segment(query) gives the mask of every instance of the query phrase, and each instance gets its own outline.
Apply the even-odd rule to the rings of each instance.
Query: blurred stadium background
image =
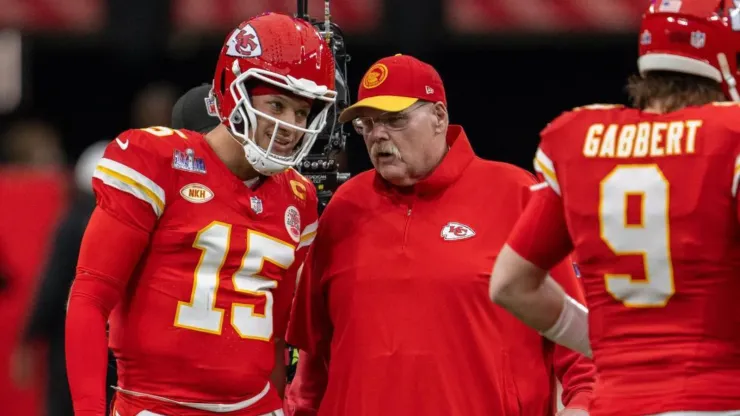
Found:
[[[14,354],[27,322],[42,269],[55,243],[51,237],[72,203],[72,168],[83,150],[96,141],[109,140],[124,129],[169,124],[171,108],[178,96],[192,86],[210,81],[219,49],[229,29],[247,17],[266,11],[295,12],[296,0],[0,0],[0,234],[0,404],[0,414],[10,416],[41,415],[46,388],[45,341],[34,342],[33,366]],[[332,18],[344,31],[350,56],[349,77],[353,100],[360,77],[375,59],[395,53],[412,54],[436,66],[445,81],[452,122],[463,125],[480,157],[503,160],[529,169],[540,129],[557,114],[572,107],[596,102],[625,103],[624,79],[635,70],[637,27],[648,0],[332,0]],[[353,136],[347,147],[349,169],[353,174],[371,166],[360,139]],[[321,19],[324,0],[309,0],[309,13]],[[49,312],[63,318],[64,309]]]

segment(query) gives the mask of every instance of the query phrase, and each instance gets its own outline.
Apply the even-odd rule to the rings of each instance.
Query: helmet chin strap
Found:
[[[259,174],[266,176],[271,176],[287,170],[290,167],[276,162],[267,156],[271,150],[278,132],[279,123],[276,124],[271,137],[270,144],[267,149],[261,149],[256,142],[256,128],[247,127],[248,123],[240,113],[236,109],[230,118],[231,125],[236,124],[244,123],[245,127],[244,132],[244,137],[236,135],[229,128],[229,134],[244,150],[247,161]],[[249,120],[254,119],[256,125],[256,117],[253,113]]]
[[[230,93],[236,104],[229,117],[232,136],[239,137],[238,141],[245,150],[248,162],[262,175],[270,176],[284,171],[297,165],[305,157],[326,123],[326,118],[330,107],[334,102],[337,92],[328,90],[326,86],[318,86],[313,81],[273,74],[268,71],[252,68],[243,73],[239,65],[239,61],[235,60],[232,65],[232,71],[237,77],[229,87]],[[304,128],[284,121],[256,109],[252,105],[250,93],[246,89],[245,84],[250,77],[266,83],[306,97],[312,100],[320,100],[324,102],[324,107],[316,116],[311,125]],[[302,132],[304,137],[302,146],[292,156],[282,157],[273,153],[272,149],[275,144],[275,139],[281,126],[294,130]],[[268,148],[264,149],[257,145],[256,139],[258,116],[275,124]],[[243,123],[243,131],[239,131],[235,126]]]
[[[725,54],[723,53],[718,53],[717,57],[722,75],[724,80],[727,85],[729,94],[732,101],[740,101],[740,95],[736,89],[737,83],[730,69],[729,63]]]
[[[261,149],[264,154],[262,154],[257,147],[259,147],[256,140],[256,129],[252,130],[252,134],[251,141],[245,141],[242,145],[245,151],[248,161],[258,173],[266,176],[270,176],[279,173],[288,169],[288,166],[277,163],[268,157],[267,155],[271,154],[273,146],[280,127],[280,123],[276,123],[273,129],[269,144],[267,149]]]

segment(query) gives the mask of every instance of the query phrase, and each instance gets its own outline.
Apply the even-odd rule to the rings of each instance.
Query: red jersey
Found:
[[[341,185],[320,219],[319,231],[301,275],[288,332],[288,342],[308,352],[310,360],[328,360],[328,367],[301,361],[289,394],[296,414],[310,414],[309,409],[318,407],[320,416],[406,415],[539,416],[555,414],[554,372],[564,384],[563,402],[567,407],[588,407],[593,371],[590,360],[546,340],[490,301],[488,293],[491,266],[528,199],[534,176],[514,166],[477,158],[460,126],[451,126],[448,133],[449,152],[434,172],[407,192],[391,186],[370,170]],[[570,262],[564,262],[551,273],[576,298],[583,299]]]
[[[740,377],[740,303],[736,298],[740,290],[740,211],[738,207],[738,178],[740,174],[740,105],[719,103],[662,114],[652,114],[633,109],[611,106],[590,106],[563,114],[544,130],[534,165],[550,186],[537,193],[508,242],[522,256],[545,268],[573,248],[586,292],[591,343],[599,375],[591,415],[653,414],[671,411],[715,411],[740,409],[737,381]]]
[[[295,274],[316,231],[317,201],[313,184],[293,170],[266,178],[249,187],[230,172],[199,133],[162,128],[126,131],[109,145],[95,172],[93,183],[99,208],[133,226],[150,231],[150,243],[128,283],[126,294],[110,316],[110,346],[117,357],[119,388],[130,393],[119,394],[117,400],[147,402],[164,414],[195,415],[211,413],[135,395],[141,393],[187,403],[237,403],[253,398],[254,403],[242,410],[229,414],[260,415],[281,408],[281,401],[269,380],[275,361],[274,337],[282,338],[286,327],[295,284]],[[147,218],[130,213],[138,212],[143,202],[148,208]],[[100,257],[116,249],[112,246],[100,247]]]

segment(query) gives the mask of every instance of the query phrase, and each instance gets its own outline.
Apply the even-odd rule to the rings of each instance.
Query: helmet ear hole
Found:
[[[225,68],[221,70],[220,77],[220,92],[222,95],[226,93],[226,80],[225,82],[226,76],[226,70]]]

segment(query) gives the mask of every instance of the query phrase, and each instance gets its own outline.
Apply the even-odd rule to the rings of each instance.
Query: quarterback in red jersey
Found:
[[[76,415],[105,415],[106,321],[110,324],[109,343],[117,358],[119,383],[112,413],[117,416],[154,415],[207,415],[217,413],[245,416],[282,414],[281,398],[284,380],[283,339],[298,270],[317,227],[317,200],[314,185],[292,169],[308,152],[325,123],[335,97],[333,55],[322,38],[309,23],[285,15],[266,14],[245,21],[229,35],[220,53],[208,106],[223,123],[204,136],[196,132],[158,127],[126,131],[110,143],[92,181],[98,202],[82,243],[75,282],[70,297],[66,329],[67,366]]]
[[[731,0],[656,2],[644,17],[640,39],[639,76],[633,77],[627,86],[637,108],[597,105],[566,112],[543,130],[534,165],[546,182],[532,199],[496,263],[491,281],[491,297],[545,336],[586,353],[592,350],[598,373],[591,415],[740,415],[740,303],[736,298],[740,290],[740,201],[737,194],[740,175],[740,103],[719,101],[728,97],[736,101],[737,54],[740,46],[740,10]],[[545,271],[572,251],[582,274],[588,312],[544,280]]]

